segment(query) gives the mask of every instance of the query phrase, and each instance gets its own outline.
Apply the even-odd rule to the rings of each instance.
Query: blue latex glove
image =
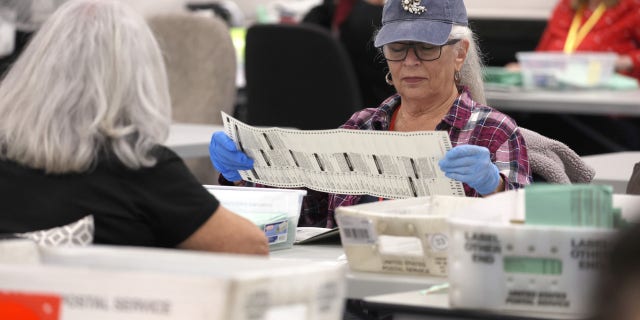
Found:
[[[479,193],[483,195],[492,193],[498,186],[500,182],[500,178],[499,171],[496,165],[491,162],[489,150],[484,147],[473,145],[460,145],[453,148],[446,153],[444,158],[439,161],[440,168],[445,174],[449,178],[463,182],[473,188]]]
[[[224,177],[226,179],[233,182],[243,180],[237,170],[248,170],[253,169],[254,161],[245,154],[237,149],[233,140],[228,137],[223,131],[217,131],[212,136],[209,148],[209,153],[212,164]]]

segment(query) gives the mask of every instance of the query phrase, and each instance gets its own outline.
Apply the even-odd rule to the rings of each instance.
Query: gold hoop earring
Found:
[[[461,71],[456,70],[454,73],[454,80],[456,83],[460,82],[461,77],[460,72]]]
[[[393,80],[392,80],[390,72],[387,72],[386,77],[385,75],[385,80],[388,85],[393,86]]]

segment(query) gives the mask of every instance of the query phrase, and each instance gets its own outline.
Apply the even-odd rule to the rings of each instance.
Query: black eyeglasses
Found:
[[[435,46],[424,43],[408,43],[396,42],[387,44],[383,46],[383,52],[384,58],[388,61],[402,61],[406,58],[409,48],[413,48],[417,58],[422,61],[431,61],[439,59],[442,51],[443,46],[455,44],[461,40],[459,39],[452,39],[441,45]]]

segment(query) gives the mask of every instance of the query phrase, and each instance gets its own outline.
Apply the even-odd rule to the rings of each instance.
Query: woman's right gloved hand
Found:
[[[234,182],[242,180],[238,170],[249,170],[253,168],[254,161],[245,154],[237,149],[233,140],[228,137],[223,131],[217,131],[212,136],[209,148],[209,153],[212,164],[228,181]]]

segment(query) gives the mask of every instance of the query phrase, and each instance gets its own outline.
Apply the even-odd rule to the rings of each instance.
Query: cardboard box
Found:
[[[345,291],[344,268],[340,264],[324,263],[311,264],[307,261],[287,259],[275,260],[249,256],[216,254],[176,250],[102,246],[69,248],[37,247],[40,255],[40,263],[29,260],[0,263],[0,291],[4,293],[59,295],[62,300],[59,320],[119,320],[123,319],[168,320],[211,320],[296,319],[333,320],[342,319]],[[25,242],[24,250],[33,250],[34,243]]]

